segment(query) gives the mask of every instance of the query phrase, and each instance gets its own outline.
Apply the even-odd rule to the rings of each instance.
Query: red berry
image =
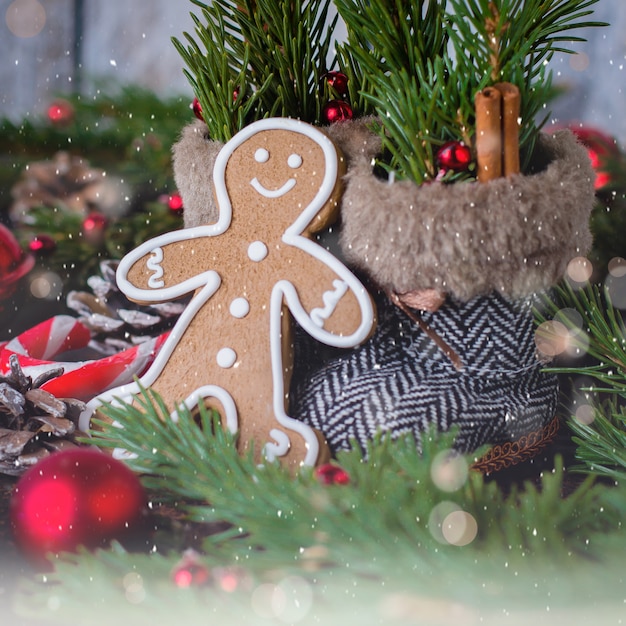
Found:
[[[53,124],[60,125],[68,124],[73,121],[75,112],[72,104],[65,100],[56,100],[50,104],[47,110],[47,114],[49,119]]]
[[[40,256],[44,256],[55,251],[56,247],[56,241],[50,236],[45,234],[41,234],[34,237],[29,243],[29,250],[34,253]]]
[[[320,482],[326,485],[346,485],[350,483],[350,478],[347,472],[339,466],[331,463],[326,463],[316,469],[315,474]]]
[[[325,76],[327,82],[337,93],[343,95],[347,93],[348,79],[344,73],[336,71],[330,71]]]
[[[351,106],[346,102],[338,100],[330,100],[325,106],[322,113],[325,121],[329,124],[349,120],[353,118],[353,112]]]
[[[202,107],[197,97],[196,96],[193,100],[192,105],[192,109],[194,114],[196,118],[202,121],[204,121]]]
[[[439,166],[447,170],[460,171],[464,171],[468,169],[472,161],[472,156],[470,148],[462,142],[458,141],[451,141],[444,144],[437,153],[437,162]]]
[[[167,204],[170,210],[175,213],[180,214],[183,210],[183,201],[181,195],[177,192],[175,192],[168,196]]]

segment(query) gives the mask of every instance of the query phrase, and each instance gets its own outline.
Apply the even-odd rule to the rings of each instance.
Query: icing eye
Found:
[[[299,168],[302,164],[302,157],[299,155],[294,153],[289,156],[287,162],[290,168],[295,169]]]
[[[269,157],[269,151],[263,148],[258,148],[255,153],[254,157],[256,162],[260,163],[264,163],[268,161]]]

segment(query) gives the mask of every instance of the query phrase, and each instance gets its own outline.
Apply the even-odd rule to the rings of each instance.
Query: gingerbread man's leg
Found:
[[[277,422],[282,428],[272,428],[269,433],[274,441],[266,443],[263,449],[265,458],[272,461],[285,455],[290,447],[290,437],[285,431],[294,431],[304,439],[306,450],[305,458],[300,462],[305,465],[314,465],[318,459],[320,448],[318,437],[312,429],[301,421],[289,417],[285,410],[285,394],[284,367],[282,355],[282,334],[281,329],[284,304],[284,292],[279,282],[272,290],[270,302],[270,342],[273,388],[273,400],[274,414]]]

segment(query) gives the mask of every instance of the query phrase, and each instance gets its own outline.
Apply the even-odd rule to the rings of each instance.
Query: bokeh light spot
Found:
[[[620,278],[626,275],[626,259],[619,257],[614,257],[609,261],[608,266],[608,271],[610,275],[616,278]]]
[[[549,320],[540,324],[535,331],[534,339],[537,350],[541,355],[551,358],[556,356],[566,351],[570,344],[570,334],[567,327],[561,322],[557,320]]]
[[[276,584],[267,583],[259,585],[253,592],[251,598],[252,608],[259,617],[270,619],[277,619],[283,623],[294,624],[304,619],[310,611],[313,601],[313,595],[311,586],[304,578],[297,576],[288,576]]]
[[[142,576],[136,572],[130,572],[123,577],[123,584],[127,601],[132,604],[140,604],[146,598],[146,593]]]
[[[468,545],[477,537],[478,527],[476,520],[471,514],[461,510],[457,510],[450,513],[445,517],[442,523],[441,530],[443,537],[449,544],[460,547]]]
[[[618,275],[620,274],[610,274],[606,277],[605,286],[609,297],[613,306],[619,309],[626,309],[626,274]]]
[[[44,27],[46,22],[46,12],[44,6],[37,0],[14,0],[8,7],[5,14],[5,22],[10,32],[14,35],[21,38],[28,38],[33,37],[40,33]]]
[[[568,264],[566,272],[569,279],[575,283],[581,284],[585,283],[591,278],[593,271],[593,266],[590,260],[585,257],[580,256],[572,259]]]
[[[466,461],[461,454],[453,450],[443,450],[436,455],[431,466],[431,477],[435,485],[444,492],[454,492],[461,488],[466,482],[468,475],[468,466]]]
[[[35,298],[49,300],[54,300],[62,293],[62,281],[58,275],[53,272],[44,272],[33,276],[30,282],[30,289],[31,293]]]
[[[271,583],[265,583],[256,587],[252,593],[251,598],[251,604],[254,611],[259,617],[267,619],[276,618],[278,613],[282,612],[285,604],[285,599],[284,594],[280,588]]]
[[[428,523],[428,528],[434,539],[440,543],[444,544],[449,543],[442,531],[444,521],[452,512],[461,511],[459,506],[453,502],[449,501],[442,501],[433,507],[429,516]]]
[[[594,421],[595,417],[595,410],[591,405],[587,404],[582,404],[576,409],[575,414],[575,419],[579,422],[586,425],[590,424]]]

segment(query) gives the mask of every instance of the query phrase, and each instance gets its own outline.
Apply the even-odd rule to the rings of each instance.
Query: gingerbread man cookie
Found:
[[[139,379],[141,384],[158,392],[169,407],[205,403],[220,412],[224,427],[239,433],[238,444],[242,451],[254,441],[258,455],[293,467],[316,464],[325,445],[312,428],[287,415],[287,395],[292,367],[291,325],[294,318],[314,339],[335,347],[352,347],[364,341],[374,329],[373,302],[362,284],[337,258],[313,240],[314,234],[329,225],[337,215],[341,159],[332,141],[314,127],[292,119],[263,119],[243,129],[218,153],[212,179],[219,212],[217,223],[176,231],[149,240],[127,255],[119,265],[117,278],[120,289],[132,300],[155,303],[195,293],[150,369]],[[92,410],[105,401],[130,398],[140,390],[134,382],[102,394],[91,403]]]

